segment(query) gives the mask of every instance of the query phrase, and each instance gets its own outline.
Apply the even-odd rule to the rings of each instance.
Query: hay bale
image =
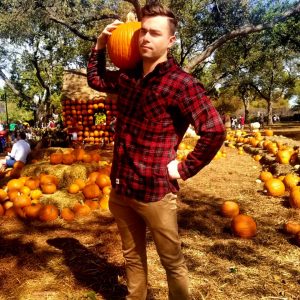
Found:
[[[43,204],[52,204],[58,207],[59,210],[61,210],[65,207],[69,207],[72,208],[75,204],[75,203],[84,201],[84,198],[82,192],[80,192],[76,194],[72,194],[68,193],[66,189],[62,189],[64,190],[59,190],[52,194],[47,195],[45,194],[40,198],[40,202]]]
[[[77,163],[70,165],[65,165],[61,164],[57,165],[52,165],[48,162],[40,162],[33,164],[25,165],[21,172],[21,176],[38,176],[43,173],[54,175],[59,179],[58,189],[59,189],[68,187],[75,179],[80,178],[86,180],[90,173],[99,169],[99,163]]]

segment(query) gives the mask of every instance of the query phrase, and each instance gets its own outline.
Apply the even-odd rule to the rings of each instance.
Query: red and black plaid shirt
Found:
[[[195,148],[178,167],[181,178],[185,180],[199,172],[203,167],[209,163],[221,146],[225,137],[225,130],[220,116],[205,93],[203,86],[194,78],[179,67],[170,56],[167,61],[160,64],[149,74],[143,78],[142,73],[142,64],[134,70],[110,71],[106,70],[105,50],[97,51],[93,49],[88,64],[88,83],[93,89],[104,92],[118,94],[118,109],[117,122],[115,130],[115,143],[111,177],[113,186],[117,192],[144,202],[158,201],[166,194],[170,192],[176,193],[179,188],[177,181],[169,178],[167,168],[167,164],[176,158],[176,151],[190,123],[194,126],[196,133],[201,136]]]

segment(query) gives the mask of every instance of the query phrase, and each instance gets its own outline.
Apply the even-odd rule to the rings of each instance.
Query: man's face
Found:
[[[168,48],[169,48],[174,44],[175,40],[175,36],[170,33],[170,27],[168,18],[163,16],[157,16],[153,17],[144,17],[142,20],[142,25],[139,36],[139,47],[141,56],[145,60],[155,61],[161,58],[166,57]]]

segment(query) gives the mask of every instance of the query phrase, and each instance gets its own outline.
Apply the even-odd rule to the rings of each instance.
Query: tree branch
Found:
[[[272,28],[278,23],[284,21],[291,16],[299,14],[300,10],[300,3],[295,7],[285,12],[270,22],[265,24],[253,25],[247,25],[232,31],[229,33],[222,36],[209,45],[200,55],[191,60],[189,64],[183,69],[190,73],[196,66],[202,62],[212,54],[215,50],[219,48],[225,43],[240,36],[245,36],[249,34],[262,31],[267,29]]]
[[[123,0],[126,2],[130,3],[134,6],[135,12],[137,16],[137,18],[140,22],[141,18],[141,8],[140,4],[138,0]]]
[[[77,36],[84,40],[96,42],[97,38],[95,37],[88,36],[78,30],[70,25],[65,21],[57,17],[49,8],[45,8],[45,9],[48,14],[49,19],[54,22],[62,25],[68,29]]]
[[[15,95],[24,99],[27,101],[31,101],[31,97],[28,96],[21,91],[17,88],[16,87],[7,77],[4,72],[0,69],[0,76],[5,83],[11,90]]]

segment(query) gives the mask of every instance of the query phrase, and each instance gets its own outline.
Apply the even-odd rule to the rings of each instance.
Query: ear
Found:
[[[176,40],[176,39],[175,35],[173,35],[169,37],[169,41],[168,48],[171,48],[174,44]]]

